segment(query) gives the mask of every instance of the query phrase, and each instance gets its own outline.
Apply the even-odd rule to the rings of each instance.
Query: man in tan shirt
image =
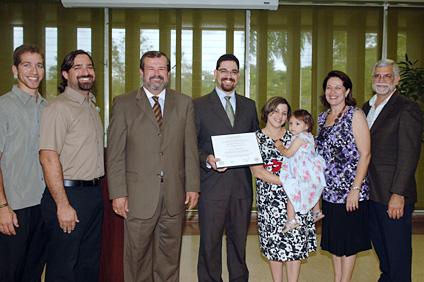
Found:
[[[97,281],[101,246],[101,239],[103,211],[102,193],[98,179],[104,175],[103,146],[103,129],[100,117],[94,106],[95,98],[90,91],[95,80],[94,64],[91,57],[86,51],[76,50],[67,55],[62,64],[62,83],[58,90],[62,93],[46,105],[42,112],[39,143],[40,157],[47,186],[41,202],[41,209],[49,239],[45,281]]]

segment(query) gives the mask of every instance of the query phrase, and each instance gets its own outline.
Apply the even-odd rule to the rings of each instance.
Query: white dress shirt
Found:
[[[369,102],[370,108],[369,112],[366,118],[369,128],[370,129],[380,113],[384,107],[390,99],[395,91],[397,90],[395,89],[389,96],[389,97],[382,102],[375,108],[375,103],[377,99],[377,95],[379,95],[380,94],[375,94],[370,100]]]

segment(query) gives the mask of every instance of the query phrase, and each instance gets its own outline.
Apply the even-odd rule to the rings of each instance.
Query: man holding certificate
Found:
[[[214,74],[217,84],[214,90],[210,93],[194,100],[195,116],[201,172],[201,192],[198,205],[200,228],[200,244],[198,266],[198,281],[221,281],[222,265],[221,253],[223,232],[225,227],[227,239],[227,258],[230,281],[248,281],[248,271],[245,259],[245,250],[247,234],[253,197],[252,188],[252,178],[249,166],[225,168],[217,168],[217,163],[221,159],[215,158],[212,143],[212,136],[254,132],[259,128],[255,101],[234,93],[240,76],[238,59],[233,54],[225,54],[218,59]]]

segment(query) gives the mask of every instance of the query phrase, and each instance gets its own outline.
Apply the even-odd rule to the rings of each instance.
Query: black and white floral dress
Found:
[[[315,226],[313,220],[312,211],[305,215],[297,214],[296,218],[301,225],[284,234],[282,233],[282,229],[287,219],[287,197],[281,185],[273,184],[257,179],[256,184],[258,219],[258,228],[261,252],[267,259],[277,261],[286,261],[301,260],[307,258],[309,252],[316,251],[317,246]],[[279,175],[283,157],[274,145],[275,141],[262,133],[261,129],[256,132],[259,142],[259,146],[264,164],[265,169],[266,169],[274,174]],[[291,140],[292,135],[287,131],[284,137],[280,139],[284,144]]]

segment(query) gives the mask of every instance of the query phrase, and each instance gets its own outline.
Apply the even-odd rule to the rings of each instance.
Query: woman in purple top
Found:
[[[355,108],[356,102],[352,95],[352,82],[345,73],[338,71],[330,71],[324,81],[323,86],[324,93],[321,97],[321,102],[330,109],[320,114],[318,121],[318,133],[316,138],[317,148],[317,153],[323,157],[326,163],[325,177],[327,182],[322,195],[322,206],[325,217],[322,224],[322,231],[321,248],[333,254],[333,261],[335,276],[335,281],[351,281],[357,253],[371,248],[368,220],[369,181],[367,175],[367,171],[370,159],[370,134],[365,116],[361,109]]]

